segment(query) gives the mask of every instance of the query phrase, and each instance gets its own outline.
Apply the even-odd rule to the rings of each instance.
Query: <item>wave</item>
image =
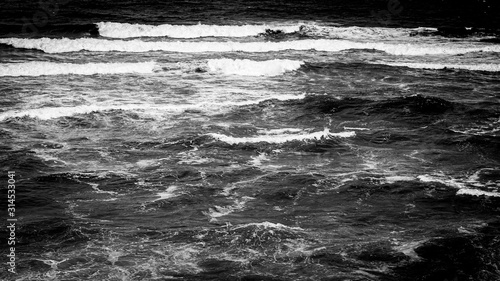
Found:
[[[377,39],[385,40],[406,38],[419,35],[428,36],[442,36],[445,34],[437,28],[426,27],[410,28],[366,27],[352,26],[326,26],[314,23],[294,24],[279,24],[271,25],[267,24],[253,25],[208,25],[200,23],[196,25],[173,25],[169,24],[155,25],[137,24],[110,22],[100,22],[95,24],[101,36],[112,38],[162,37],[179,38],[223,37],[241,37],[254,36],[264,34],[269,30],[287,33],[298,33],[307,36],[342,39],[370,40]]]
[[[85,105],[69,107],[48,107],[32,109],[28,109],[17,111],[8,111],[0,114],[0,120],[4,120],[10,118],[22,117],[26,117],[37,118],[41,120],[46,120],[63,117],[76,115],[77,114],[86,114],[94,112],[112,110],[123,110],[144,109],[148,109],[152,106],[144,104],[144,105],[139,104],[137,105],[133,104],[128,105],[118,105],[114,106]]]
[[[11,76],[15,77],[22,76],[69,75],[67,74],[85,75],[104,74],[147,73],[152,73],[160,71],[157,64],[153,61],[149,62],[131,63],[89,63],[85,64],[63,63],[36,61],[31,62],[17,63],[8,63],[0,64],[0,77]],[[305,63],[301,61],[285,60],[280,60],[256,61],[245,59],[241,60],[225,59],[212,59],[199,63],[193,64],[196,66],[195,71],[206,71],[231,75],[260,76],[273,76],[280,75],[286,72],[298,69]],[[181,64],[179,68],[193,70],[193,65],[187,65]],[[165,72],[177,68],[173,67],[161,67]],[[173,65],[179,67],[178,63]]]
[[[255,76],[273,76],[280,75],[288,71],[293,71],[299,69],[305,62],[290,60],[283,60],[279,59],[263,61],[256,61],[245,59],[241,60],[237,59],[212,59],[207,62],[208,71],[229,74]]]
[[[498,192],[491,191],[487,191],[476,189],[466,188],[464,188],[457,191],[457,195],[464,195],[477,196],[496,197],[500,197],[500,193]]]
[[[101,22],[96,24],[99,30],[99,34],[104,37],[117,38],[152,37],[190,38],[211,37],[240,37],[255,36],[266,31],[267,29],[276,30],[280,30],[286,33],[290,33],[299,31],[300,25],[287,26],[255,25],[243,25],[239,26],[233,25],[206,25],[202,24],[194,25],[173,25],[169,24],[157,25],[134,24],[109,22]]]
[[[124,110],[128,111],[143,110],[150,114],[155,114],[155,112],[160,112],[160,114],[165,114],[165,112],[178,113],[188,110],[205,110],[212,113],[216,109],[222,108],[226,109],[235,106],[241,106],[261,103],[267,100],[271,100],[275,99],[280,100],[293,100],[305,98],[306,94],[305,94],[295,95],[290,94],[269,96],[264,98],[244,101],[229,101],[216,103],[212,102],[201,102],[194,104],[174,104],[156,105],[156,106],[149,104],[130,104],[98,105],[85,105],[62,107],[48,107],[28,109],[18,110],[11,110],[1,113],[0,114],[0,121],[12,118],[25,117],[36,118],[40,120],[46,120],[71,116],[79,114],[88,114],[94,112],[101,112],[115,110]]]
[[[123,63],[88,63],[84,64],[64,63],[47,62],[39,61],[32,61],[34,62],[14,63],[10,63],[0,64],[0,77],[5,76],[33,76],[56,75],[76,74],[81,75],[108,74],[141,73],[152,73],[156,65],[155,62]]]
[[[345,40],[315,39],[297,40],[274,42],[201,42],[169,41],[144,41],[136,39],[132,40],[113,40],[89,38],[73,39],[64,38],[58,39],[42,38],[38,39],[16,38],[2,38],[0,43],[10,45],[16,48],[33,49],[41,50],[47,53],[59,53],[85,51],[102,52],[116,51],[121,52],[138,52],[159,51],[193,53],[206,52],[233,52],[237,51],[248,52],[268,52],[290,50],[312,50],[332,52],[354,49],[364,49],[377,50],[396,55],[454,55],[475,52],[500,52],[500,45],[477,45],[454,43],[426,44],[412,43],[403,44],[389,43],[356,42]]]
[[[436,28],[421,27],[415,28],[399,28],[377,27],[368,27],[350,26],[346,27],[338,26],[305,25],[301,27],[300,31],[309,36],[314,36],[331,38],[355,40],[372,40],[376,39],[383,40],[400,39],[404,38],[406,41],[409,37],[424,33],[429,34],[427,33],[437,32]]]
[[[159,196],[159,198],[157,198],[151,201],[152,202],[160,201],[178,196],[180,194],[176,194],[176,192],[178,189],[178,187],[176,186],[169,186],[166,190],[162,192],[158,192],[155,196]]]
[[[500,70],[500,64],[457,64],[435,63],[412,63],[400,62],[402,63],[394,62],[379,62],[379,63],[391,66],[405,67],[419,69],[462,69],[467,70],[478,71],[499,72]]]
[[[235,137],[229,136],[222,134],[214,133],[208,134],[212,137],[219,140],[229,144],[252,143],[258,143],[262,142],[271,143],[284,143],[292,141],[318,140],[326,138],[333,137],[346,138],[355,136],[355,131],[349,131],[337,133],[331,133],[326,127],[323,131],[301,134],[297,134],[283,133],[282,131],[265,133],[262,135],[250,137]]]
[[[293,227],[284,225],[280,223],[274,223],[266,221],[265,222],[257,223],[240,224],[232,228],[232,230],[236,230],[238,229],[251,227],[267,229],[274,229],[283,230],[300,231],[304,231],[304,229],[300,227]]]
[[[480,175],[486,170],[493,170],[488,168],[483,170],[480,170],[467,178],[454,178],[441,173],[435,174],[429,174],[414,176],[385,176],[385,183],[392,183],[400,181],[418,181],[426,183],[431,183],[435,182],[457,189],[456,195],[482,196],[491,197],[500,197],[500,193],[498,189],[498,182],[489,181],[485,182],[480,179]],[[487,188],[490,190],[483,190],[477,188]]]

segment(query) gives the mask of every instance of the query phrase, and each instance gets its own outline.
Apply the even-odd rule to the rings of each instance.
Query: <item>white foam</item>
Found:
[[[256,199],[252,197],[244,196],[240,199],[236,199],[233,205],[223,206],[215,206],[211,208],[209,208],[208,212],[201,212],[205,215],[209,217],[211,223],[217,221],[217,218],[225,216],[236,211],[238,211],[243,210],[247,202],[254,199]]]
[[[445,176],[444,174],[437,174],[431,175],[425,174],[427,175],[420,175],[416,178],[422,182],[435,182],[452,187],[459,189],[461,189],[466,188],[466,184],[461,181],[457,179]]]
[[[270,160],[267,154],[265,153],[259,153],[259,155],[257,156],[252,156],[250,161],[249,159],[249,163],[254,166],[261,166],[264,164],[261,162],[265,162],[270,161]]]
[[[215,37],[239,37],[254,36],[260,33],[264,33],[266,29],[279,30],[288,33],[299,31],[301,25],[278,25],[274,26],[270,25],[209,25],[202,24],[194,25],[172,25],[168,24],[158,25],[131,24],[127,23],[101,22],[97,24],[99,30],[99,34],[104,37],[117,38],[148,37],[161,37],[184,38]]]
[[[458,189],[457,195],[462,195],[481,196],[496,197],[500,197],[500,193],[496,192],[480,190],[477,189],[463,188],[459,190]]]
[[[303,131],[302,129],[296,128],[282,128],[278,129],[272,129],[262,130],[258,130],[258,133],[269,135],[273,135],[289,133],[298,133]]]
[[[437,31],[437,28],[428,28],[424,27],[414,28],[396,28],[374,27],[366,27],[350,26],[346,27],[338,26],[328,26],[308,25],[303,27],[301,31],[308,35],[342,39],[359,40],[368,40],[373,41],[374,39],[383,40],[399,39],[404,38],[404,40],[408,40],[410,36],[418,32],[426,32]]]
[[[36,49],[49,53],[58,53],[84,51],[103,52],[115,51],[122,52],[137,52],[160,51],[189,53],[210,52],[268,52],[290,50],[312,50],[332,52],[354,49],[370,49],[382,51],[395,55],[454,55],[475,52],[500,52],[500,45],[472,44],[452,43],[454,42],[442,43],[388,43],[358,42],[343,40],[315,39],[272,42],[220,42],[152,41],[143,41],[138,39],[130,40],[111,40],[91,38],[70,39],[66,38],[60,39],[41,38],[37,39],[17,38],[1,38],[0,42],[17,48]]]
[[[263,98],[255,100],[244,101],[231,103],[231,105],[241,106],[244,105],[258,104],[262,102],[270,100],[274,100],[274,99],[282,101],[289,100],[300,100],[305,98],[306,97],[306,93],[301,93],[303,94],[296,95],[292,94],[288,94],[276,95]]]
[[[47,107],[10,110],[0,114],[0,121],[10,118],[21,117],[27,117],[36,118],[42,120],[46,120],[80,114],[88,114],[94,112],[99,112],[113,110],[142,111],[146,114],[153,115],[162,115],[167,114],[180,113],[186,110],[201,110],[207,112],[217,112],[216,109],[225,110],[234,106],[239,106],[255,104],[268,100],[276,99],[279,100],[287,100],[302,99],[307,95],[305,93],[297,95],[290,94],[280,95],[274,95],[260,99],[240,101],[198,102],[195,104],[166,104],[162,105],[142,104],[120,104],[116,103],[112,104],[83,105],[62,107]]]
[[[281,134],[266,134],[258,136],[250,137],[234,137],[216,133],[212,133],[209,135],[216,139],[220,140],[229,144],[250,143],[257,143],[261,142],[274,143],[284,143],[292,141],[317,140],[319,140],[323,138],[334,137],[346,138],[355,136],[355,131],[349,131],[337,133],[330,133],[329,129],[326,128],[322,131],[310,133],[298,134],[289,134],[285,133]]]
[[[232,230],[234,230],[251,226],[256,226],[254,227],[261,228],[268,229],[268,228],[284,230],[303,231],[305,230],[299,227],[292,227],[288,226],[278,223],[273,223],[266,221],[265,222],[257,223],[251,223],[235,226],[237,227],[232,228]]]
[[[401,181],[411,181],[416,180],[416,178],[411,176],[386,176],[384,179],[386,183],[393,183]]]
[[[263,61],[256,61],[245,59],[241,60],[237,59],[212,59],[207,61],[207,65],[210,72],[218,72],[231,75],[232,74],[236,75],[259,76],[273,76],[280,75],[288,71],[293,71],[299,69],[304,63],[303,61],[299,61],[278,59]]]
[[[379,62],[382,64],[393,66],[407,67],[417,69],[460,69],[477,71],[500,72],[500,64],[458,64],[436,63],[424,63],[394,62]]]
[[[47,62],[39,61],[31,61],[33,62],[15,63],[8,63],[0,64],[0,77],[5,76],[32,76],[55,75],[63,75],[72,74],[83,75],[106,74],[140,73],[152,73],[155,66],[155,62],[123,63],[88,63],[84,64],[64,63]]]
[[[387,183],[392,183],[400,181],[412,181],[417,180],[422,182],[429,183],[435,182],[457,189],[457,195],[487,196],[496,197],[500,197],[500,193],[495,191],[488,191],[477,189],[475,188],[480,187],[489,187],[489,185],[495,185],[495,183],[487,184],[489,183],[482,183],[478,181],[478,171],[472,175],[467,178],[459,179],[447,176],[442,173],[438,173],[430,175],[429,174],[414,176],[386,176],[383,180]]]
[[[14,111],[8,111],[0,114],[0,120],[15,117],[22,117],[27,116],[33,118],[37,118],[41,120],[45,120],[62,117],[75,115],[76,114],[85,114],[98,111],[115,110],[122,110],[145,109],[149,109],[151,105],[139,104],[126,104],[122,105],[85,105],[70,107],[46,107],[33,109],[29,109]]]
[[[434,32],[438,29],[425,27],[413,28],[396,28],[374,27],[366,27],[350,26],[346,27],[338,26],[324,26],[313,23],[307,24],[265,24],[243,25],[209,25],[200,23],[195,25],[177,25],[165,24],[157,25],[135,24],[111,22],[100,22],[96,24],[99,30],[99,34],[104,37],[115,38],[154,37],[187,38],[214,37],[240,37],[255,36],[264,33],[267,29],[278,30],[288,33],[299,32],[306,35],[332,38],[365,40],[382,39],[396,39],[405,38],[406,40],[411,36],[419,32]]]
[[[369,128],[353,127],[344,127],[346,126],[342,127],[345,129],[343,130],[354,130],[365,131],[370,130]]]
[[[172,198],[177,196],[179,195],[174,192],[179,188],[176,186],[169,186],[165,191],[157,193],[156,196],[158,196],[161,198],[158,198],[150,202],[152,202]]]
[[[94,189],[96,193],[104,193],[114,195],[119,193],[112,191],[105,191],[98,188],[99,184],[93,183],[86,183],[88,184],[92,187],[93,191]]]

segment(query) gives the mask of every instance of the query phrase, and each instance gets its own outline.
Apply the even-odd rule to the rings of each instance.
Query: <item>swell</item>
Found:
[[[346,50],[359,49],[378,50],[394,55],[455,55],[476,52],[500,52],[500,46],[496,45],[449,43],[432,44],[428,43],[410,43],[406,44],[392,43],[381,43],[359,42],[344,40],[312,39],[274,42],[201,42],[169,41],[161,41],[123,40],[111,40],[87,38],[81,39],[52,39],[48,38],[34,39],[6,38],[0,40],[0,44],[6,44],[18,48],[42,50],[47,53],[60,53],[86,51],[97,52],[138,52],[159,51],[189,53],[214,52],[273,52],[289,50],[313,50],[331,52],[337,52]]]
[[[131,24],[127,23],[101,22],[96,24],[99,30],[99,34],[104,37],[115,38],[153,37],[191,38],[210,37],[239,37],[256,36],[266,32],[266,30],[278,30],[285,33],[290,33],[300,31],[300,25],[242,25],[238,26],[232,25],[208,25],[204,24],[192,25],[173,25],[169,24],[157,25]]]
[[[500,71],[500,64],[490,63],[467,64],[445,63],[447,62],[437,63],[422,63],[400,62],[376,62],[378,63],[391,66],[404,67],[419,69],[435,69],[439,70],[446,69],[458,69],[475,71],[498,72]]]
[[[0,77],[5,76],[33,76],[56,75],[63,75],[72,74],[83,75],[106,74],[144,73],[153,73],[155,66],[155,62],[131,63],[88,63],[84,64],[64,63],[47,62],[39,61],[32,61],[32,62],[0,64]]]

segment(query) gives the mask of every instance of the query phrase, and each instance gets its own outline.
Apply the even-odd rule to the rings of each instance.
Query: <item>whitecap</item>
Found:
[[[299,61],[278,59],[263,61],[256,61],[245,59],[241,60],[235,59],[212,59],[207,61],[207,64],[209,71],[218,73],[251,76],[273,76],[280,75],[286,72],[299,69],[304,63],[303,61]]]
[[[86,63],[82,64],[68,63],[62,63],[38,61],[30,61],[32,62],[12,63],[6,63],[0,64],[0,77],[5,76],[33,76],[56,75],[67,75],[71,74],[82,75],[107,74],[143,73],[153,73],[156,64],[152,62],[124,63]]]
[[[137,39],[131,40],[113,40],[90,38],[71,39],[67,38],[58,39],[44,38],[33,39],[23,38],[1,38],[0,43],[10,45],[16,48],[35,49],[41,50],[47,53],[59,53],[85,51],[100,52],[109,52],[113,51],[124,52],[138,52],[159,51],[189,53],[212,52],[274,52],[288,50],[313,50],[331,52],[336,52],[355,49],[365,49],[382,51],[394,55],[455,55],[476,52],[500,52],[500,45],[466,44],[449,42],[445,43],[392,43],[358,42],[347,40],[313,39],[272,42],[236,42],[232,41],[222,42],[162,41],[145,41]]]
[[[332,133],[326,128],[322,131],[310,133],[297,134],[291,133],[280,133],[276,134],[270,133],[266,133],[258,136],[246,137],[237,137],[229,136],[222,134],[214,133],[208,134],[214,138],[229,144],[250,143],[257,143],[261,142],[274,143],[284,143],[292,141],[318,140],[331,137],[347,138],[355,136],[355,131],[348,131],[336,133]]]
[[[267,29],[276,30],[280,30],[287,33],[295,32],[300,30],[300,25],[208,25],[204,24],[190,25],[174,25],[168,24],[156,25],[136,24],[109,22],[100,22],[95,25],[97,25],[101,36],[113,38],[153,37],[191,38],[208,37],[240,37],[255,36],[266,31]]]

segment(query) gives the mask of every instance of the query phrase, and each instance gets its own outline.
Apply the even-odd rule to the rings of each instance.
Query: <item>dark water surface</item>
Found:
[[[500,280],[500,83],[499,6],[495,1],[133,1],[88,1],[28,2],[7,0],[0,4],[0,174],[2,194],[8,195],[9,171],[15,171],[16,274],[9,272],[8,217],[6,195],[2,201],[2,280],[437,280]]]

